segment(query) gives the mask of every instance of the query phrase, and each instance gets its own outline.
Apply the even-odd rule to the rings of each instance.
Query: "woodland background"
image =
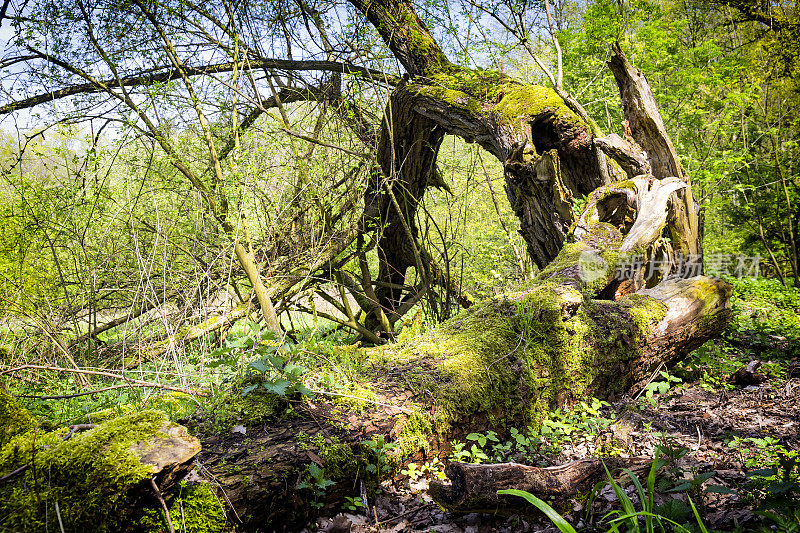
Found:
[[[377,276],[380,249],[365,243],[359,227],[377,139],[375,135],[389,91],[403,73],[374,30],[344,4],[298,0],[250,6],[224,3],[210,7],[202,24],[178,15],[205,10],[188,2],[169,4],[177,23],[167,28],[181,54],[211,64],[239,58],[239,36],[209,27],[244,28],[261,36],[263,51],[279,51],[291,61],[342,61],[363,70],[333,74],[288,64],[262,66],[257,76],[271,87],[270,95],[251,92],[252,71],[226,71],[194,84],[192,95],[178,78],[136,87],[135,104],[158,118],[152,129],[143,128],[131,109],[92,93],[24,108],[15,103],[72,81],[54,68],[27,69],[24,54],[66,54],[73,72],[92,68],[92,55],[81,56],[69,27],[81,20],[83,3],[39,2],[26,7],[4,2],[0,30],[6,44],[0,70],[0,386],[17,397],[48,429],[81,422],[91,413],[124,406],[155,407],[177,421],[200,416],[206,431],[230,432],[246,418],[241,406],[214,400],[256,373],[269,392],[289,401],[328,391],[346,402],[375,401],[359,384],[358,365],[341,346],[381,344],[398,336],[412,337],[455,315],[463,303],[499,295],[531,280],[538,270],[529,257],[504,190],[502,167],[487,151],[448,135],[439,150],[439,183],[425,194],[416,215],[420,241],[446,281],[429,287],[412,266],[404,290],[421,292],[392,323],[370,328],[370,279]],[[455,64],[498,71],[525,82],[549,85],[548,74],[563,65],[563,85],[604,132],[625,135],[617,87],[606,65],[611,44],[619,42],[633,63],[646,74],[703,214],[706,269],[735,283],[734,319],[722,339],[704,345],[674,373],[663,373],[641,397],[644,410],[668,409],[667,393],[683,383],[724,394],[735,387],[726,378],[750,359],[763,360],[770,382],[795,402],[800,266],[797,247],[800,229],[800,14],[791,0],[554,0],[550,26],[542,2],[417,2],[417,12]],[[771,497],[779,481],[791,499],[798,489],[796,415],[784,409],[789,429],[727,435],[724,446],[740,455],[740,465],[777,469],[756,488],[722,482],[740,492],[739,508],[753,510]],[[578,434],[595,435],[612,406],[587,400],[584,411],[554,413],[552,430],[536,453],[564,456]],[[104,20],[97,38],[120,58],[145,41],[131,20]],[[208,134],[225,153],[218,170],[200,171],[208,189],[194,185],[164,151],[163,138],[187,165],[202,168],[209,160]],[[488,462],[493,439],[473,432],[454,452],[457,459]],[[259,288],[236,258],[247,253],[266,286]],[[760,269],[735,280],[742,259],[760,258]],[[323,507],[326,486],[312,475],[312,501]],[[246,113],[261,97],[275,104],[265,112]],[[169,51],[158,47],[137,50],[144,57],[161,57]],[[366,498],[354,493],[346,505],[362,511]],[[274,307],[274,317],[263,311],[262,291]],[[683,488],[696,495],[707,479]],[[420,479],[406,464],[403,479]],[[193,110],[201,100],[207,123]],[[278,360],[264,357],[278,349],[286,356]]]

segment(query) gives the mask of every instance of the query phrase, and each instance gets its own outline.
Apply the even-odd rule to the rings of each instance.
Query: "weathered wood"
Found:
[[[390,47],[397,47],[414,76],[392,93],[383,127],[379,166],[367,199],[366,220],[388,222],[382,237],[383,275],[391,286],[401,286],[408,266],[425,272],[412,218],[426,186],[442,186],[435,169],[436,152],[445,131],[479,143],[504,163],[508,197],[519,218],[530,255],[543,269],[528,289],[481,302],[422,337],[364,352],[362,384],[373,390],[376,400],[355,413],[333,409],[323,398],[294,408],[300,416],[209,441],[203,459],[246,529],[301,523],[312,510],[307,504],[310,495],[300,489],[313,462],[336,482],[335,488],[313,496],[331,504],[368,477],[363,465],[371,453],[361,442],[374,436],[396,444],[393,454],[398,461],[448,455],[450,439],[462,437],[471,430],[503,429],[492,422],[500,412],[508,423],[537,424],[555,405],[568,405],[590,396],[605,397],[641,387],[662,364],[669,366],[724,329],[730,317],[730,284],[698,275],[696,269],[683,267],[688,256],[699,250],[699,226],[690,186],[679,167],[644,77],[630,66],[616,72],[635,140],[647,151],[647,162],[634,141],[601,140],[596,146],[622,145],[623,155],[616,154],[633,179],[604,185],[589,129],[548,89],[521,85],[500,74],[474,72],[438,61],[418,63],[408,34],[392,31],[393,20],[385,18],[380,29]],[[559,479],[562,493],[576,491],[597,472],[596,465],[582,464],[538,473],[543,482]],[[440,486],[440,499],[472,501],[462,509],[491,508],[490,496],[473,501],[463,495],[468,473],[482,470],[455,466],[449,472],[466,480],[448,492]],[[412,296],[386,290],[380,305],[394,313]],[[659,267],[624,270],[621,261],[635,252]],[[358,5],[377,21],[390,6],[384,1]],[[574,193],[590,196],[576,223],[571,207]],[[509,480],[521,477],[526,467],[497,467]],[[297,435],[321,434],[314,444]],[[488,493],[492,476],[485,474],[483,493]],[[638,174],[650,165],[655,176]],[[546,488],[529,481],[532,491]]]
[[[641,175],[650,175],[652,170],[647,155],[637,143],[631,139],[625,139],[613,133],[605,137],[593,139],[593,141],[604,153],[616,161],[622,168],[631,179]]]
[[[604,458],[588,458],[556,466],[542,468],[513,463],[487,464],[469,464],[457,462],[449,463],[445,470],[448,482],[431,481],[429,492],[436,502],[452,512],[485,512],[504,515],[519,512],[523,502],[519,497],[497,494],[497,490],[512,489],[523,490],[543,498],[568,498],[588,492],[597,483],[607,478],[606,468],[612,473],[621,468],[626,468],[639,475],[650,470],[653,458],[627,458],[609,457]]]
[[[364,465],[376,459],[362,442],[378,436],[398,446],[388,454],[400,462],[448,456],[450,439],[462,439],[470,430],[505,430],[496,425],[500,412],[509,425],[535,424],[552,406],[569,404],[589,396],[601,397],[640,388],[661,364],[671,365],[700,344],[720,333],[730,316],[728,301],[730,286],[723,281],[702,277],[664,281],[654,288],[615,302],[586,299],[573,285],[586,286],[578,273],[573,278],[564,271],[541,282],[558,280],[559,285],[542,287],[480,303],[422,338],[365,352],[363,385],[372,389],[381,405],[365,403],[363,411],[349,411],[344,407],[333,408],[323,396],[308,405],[296,404],[294,418],[245,425],[244,431],[205,440],[200,460],[207,475],[219,484],[244,529],[297,527],[316,511],[311,502],[334,505],[345,496],[358,495],[359,481],[374,482]],[[307,467],[311,462],[324,469],[326,478],[337,484],[318,496],[297,486],[308,477]],[[648,308],[657,314],[645,319]],[[310,440],[316,434],[322,441]]]
[[[612,55],[607,63],[614,76],[620,91],[625,118],[630,127],[633,138],[644,149],[650,162],[653,175],[658,178],[676,177],[683,178],[685,174],[680,164],[672,142],[666,132],[657,104],[644,74],[633,66],[622,51],[618,42],[612,46]]]

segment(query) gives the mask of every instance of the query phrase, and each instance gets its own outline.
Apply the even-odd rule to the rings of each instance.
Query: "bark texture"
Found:
[[[542,468],[513,463],[485,464],[450,463],[445,471],[450,483],[431,482],[430,495],[441,505],[454,512],[483,512],[503,514],[518,512],[520,508],[524,508],[524,502],[519,497],[497,494],[497,490],[512,489],[522,490],[546,498],[567,498],[579,493],[589,491],[600,480],[606,476],[606,468],[612,472],[619,468],[627,468],[637,474],[647,472],[654,461],[650,458],[595,458],[588,458],[553,467]]]
[[[648,84],[617,47],[610,64],[619,85],[629,130],[626,135],[592,139],[591,129],[549,88],[520,84],[497,72],[469,70],[450,64],[407,2],[353,1],[376,28],[410,75],[392,92],[382,127],[378,167],[367,198],[365,224],[380,227],[380,305],[395,317],[434,281],[428,256],[418,241],[413,216],[427,186],[445,186],[435,169],[437,150],[446,132],[480,144],[504,164],[507,195],[518,216],[529,253],[542,270],[527,288],[479,303],[425,335],[362,352],[363,383],[374,398],[355,406],[333,408],[326,397],[295,405],[289,418],[276,419],[275,397],[261,399],[272,406],[264,417],[250,421],[246,431],[207,440],[201,461],[220,484],[244,529],[291,529],[305,521],[314,505],[334,504],[344,494],[356,494],[377,481],[365,464],[372,463],[379,474],[387,456],[395,463],[447,456],[451,439],[462,438],[472,430],[505,432],[507,426],[496,423],[537,425],[551,408],[594,396],[605,397],[641,387],[662,364],[671,365],[724,329],[730,316],[728,283],[700,275],[701,259],[686,265],[700,250],[699,224],[693,194],[664,128]],[[597,462],[588,461],[549,470],[508,464],[482,467],[454,464],[447,469],[452,484],[433,487],[439,502],[455,510],[492,510],[509,502],[494,496],[495,490],[512,486],[546,494],[568,495],[603,477]],[[617,162],[626,178],[607,184],[599,167],[609,163],[595,154],[597,148]],[[309,489],[313,470],[336,482],[331,489]],[[575,195],[589,196],[583,212],[576,219],[572,209]],[[415,266],[422,285],[408,287],[406,272]]]

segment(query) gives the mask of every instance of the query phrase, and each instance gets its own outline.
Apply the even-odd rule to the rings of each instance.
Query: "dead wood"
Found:
[[[590,490],[597,483],[607,478],[606,468],[610,473],[622,468],[627,468],[638,475],[648,471],[653,463],[653,458],[627,458],[610,457],[606,458],[587,458],[557,466],[543,468],[513,463],[485,464],[450,463],[445,470],[449,483],[432,480],[429,492],[436,502],[452,512],[486,512],[500,514],[512,514],[520,511],[521,501],[518,497],[497,494],[497,490],[512,489],[524,490],[541,498],[565,498],[577,496]]]

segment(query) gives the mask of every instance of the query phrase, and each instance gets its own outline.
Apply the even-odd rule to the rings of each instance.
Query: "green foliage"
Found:
[[[422,477],[426,477],[430,479],[437,479],[441,481],[446,479],[446,475],[444,473],[444,466],[437,456],[431,459],[420,466],[413,462],[409,463],[405,468],[401,470],[401,474],[408,476],[413,481],[415,481]]]
[[[743,334],[769,345],[777,337],[782,337],[789,342],[789,355],[800,353],[800,346],[795,345],[800,337],[800,288],[785,287],[776,279],[757,278],[753,279],[730,280],[735,284],[732,302],[733,319],[726,332]]]
[[[785,287],[775,279],[761,278],[730,279],[734,287],[731,303],[732,316],[722,338],[707,342],[674,368],[673,372],[685,381],[699,381],[701,386],[713,389],[733,389],[735,385],[728,378],[743,365],[755,359],[763,361],[759,371],[773,379],[785,379],[787,369],[800,350],[800,322],[797,315],[800,310],[800,291],[792,287]]]
[[[536,507],[545,514],[562,533],[576,533],[576,530],[557,513],[550,505],[533,495],[525,491],[514,489],[497,490],[497,495],[503,495],[516,496],[522,498]]]
[[[241,394],[245,396],[257,390],[283,397],[299,394],[312,398],[314,393],[303,384],[303,376],[309,371],[306,367],[293,363],[292,359],[298,352],[290,344],[280,342],[276,333],[268,329],[263,329],[260,323],[250,321],[247,325],[250,331],[246,334],[225,341],[225,346],[214,350],[211,354],[216,360],[208,364],[212,369],[224,365],[236,370],[244,360],[256,357],[248,362],[244,373]]]
[[[472,443],[455,441],[451,442],[452,449],[449,460],[478,464],[490,462],[495,463],[512,461],[546,465],[567,446],[580,442],[595,442],[615,420],[615,414],[605,415],[600,411],[610,405],[606,402],[592,398],[589,402],[581,402],[573,409],[556,409],[546,416],[538,429],[530,425],[523,431],[511,426],[508,431],[508,439],[504,440],[494,431],[489,430],[485,433],[474,432],[467,435],[466,439]],[[604,446],[597,451],[604,454],[614,453],[613,449]]]
[[[607,513],[602,519],[609,533],[620,531],[621,526],[630,533],[637,532],[653,533],[658,525],[658,531],[666,531],[667,527],[676,532],[688,533],[690,529],[669,517],[656,512],[654,501],[656,475],[660,464],[658,454],[656,454],[644,486],[632,471],[623,469],[635,489],[641,509],[637,510],[633,501],[620,483],[613,478],[610,471],[606,468],[607,480],[595,487],[589,505],[601,488],[607,485],[612,489],[622,509],[615,509]],[[576,531],[558,512],[545,502],[528,492],[513,489],[497,491],[501,495],[511,495],[523,498],[544,513],[562,533],[572,533]],[[702,533],[707,533],[705,526],[691,498],[688,498],[697,524]]]
[[[378,435],[372,439],[368,440],[362,442],[369,454],[370,459],[366,467],[367,472],[379,478],[387,473],[391,472],[392,468],[389,452],[396,447],[396,443],[388,443],[383,435]]]
[[[335,485],[334,481],[326,477],[325,469],[314,463],[308,464],[307,475],[296,486],[297,489],[310,491],[312,498],[311,505],[316,508],[321,508],[324,504],[324,498],[327,491],[328,487]]]
[[[34,427],[34,422],[29,412],[14,398],[4,391],[0,390],[0,448],[6,445],[10,439],[19,434],[30,430]]]
[[[355,512],[365,507],[365,505],[361,497],[353,497],[345,496],[344,501],[343,508],[351,512]]]
[[[173,525],[178,530],[188,533],[221,533],[230,531],[230,524],[227,520],[223,504],[208,483],[203,482],[190,484],[182,480],[178,485],[177,494],[168,500],[168,507]],[[154,533],[164,531],[166,523],[162,509],[142,509],[143,516],[136,522],[136,526],[142,530]]]
[[[663,380],[652,381],[644,387],[645,396],[651,403],[655,404],[657,400],[653,399],[655,394],[664,394],[670,390],[675,385],[682,383],[682,379],[672,375],[665,371],[659,371],[659,374]]]

